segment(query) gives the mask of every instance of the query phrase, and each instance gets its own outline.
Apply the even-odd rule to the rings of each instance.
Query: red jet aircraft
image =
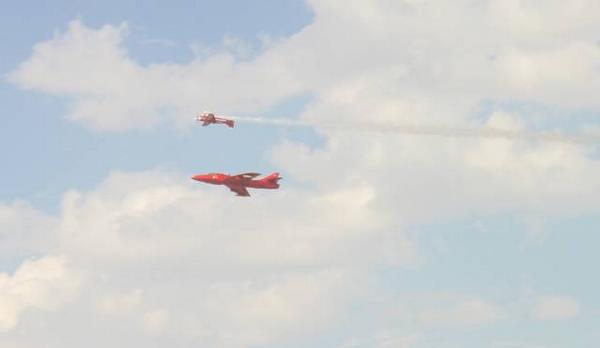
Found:
[[[246,188],[269,189],[275,189],[279,188],[278,182],[281,178],[278,173],[273,173],[261,179],[253,179],[260,175],[259,173],[246,173],[235,175],[231,175],[220,173],[210,173],[208,174],[201,174],[195,175],[191,178],[194,180],[217,185],[224,185],[237,194],[237,196],[250,196],[250,195]]]
[[[205,112],[195,118],[198,122],[202,122],[202,126],[206,126],[212,124],[224,124],[231,128],[235,127],[234,126],[234,120],[218,117],[214,117],[216,116],[212,113]]]

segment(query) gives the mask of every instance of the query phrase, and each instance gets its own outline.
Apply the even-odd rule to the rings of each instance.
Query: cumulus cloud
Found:
[[[98,309],[101,313],[106,314],[114,315],[126,313],[136,309],[138,307],[139,307],[142,301],[142,293],[141,289],[134,289],[127,292],[102,296],[102,297],[98,302]]]
[[[8,204],[0,202],[0,263],[5,267],[15,267],[25,258],[32,256],[39,256],[44,255],[56,247],[55,233],[56,223],[55,218],[37,210],[30,205],[23,201],[16,201]]]
[[[414,245],[390,220],[370,206],[373,197],[368,185],[352,190],[335,190],[324,192],[307,192],[290,189],[262,196],[258,191],[253,200],[234,199],[220,188],[195,185],[176,173],[152,171],[136,173],[115,172],[96,188],[88,192],[65,192],[61,213],[56,218],[57,250],[66,255],[82,280],[76,305],[65,313],[66,322],[50,321],[46,331],[38,328],[35,341],[53,340],[67,325],[86,315],[96,316],[99,327],[116,331],[115,335],[97,342],[100,346],[120,339],[140,345],[146,339],[129,337],[134,331],[143,337],[175,337],[179,340],[199,343],[209,347],[240,347],[288,342],[305,336],[313,337],[336,325],[353,301],[364,298],[373,285],[368,269],[380,265],[409,265],[415,257]],[[36,319],[28,318],[23,327],[36,327]],[[45,308],[46,302],[36,299],[35,306]],[[15,334],[15,339],[30,342],[28,338]],[[116,322],[128,332],[121,335]],[[86,334],[97,335],[91,327]],[[19,270],[13,278],[21,278]]]
[[[153,334],[160,334],[164,332],[167,328],[169,323],[169,316],[167,311],[158,309],[160,310],[154,310],[149,312],[144,315],[143,320],[143,324],[145,329],[149,332]]]
[[[25,261],[15,272],[12,276],[5,273],[0,273],[0,331],[11,331],[18,323],[20,317],[25,310],[44,310],[48,311],[57,310],[75,294],[78,282],[77,277],[69,267],[64,257],[49,257]]]
[[[443,306],[435,308],[428,308],[423,310],[417,315],[420,321],[428,325],[459,326],[469,326],[486,324],[490,324],[503,318],[504,312],[499,306],[493,303],[479,299],[468,299],[449,306]]]
[[[226,111],[235,112],[260,108],[294,89],[295,83],[274,65],[237,63],[234,57],[226,52],[217,53],[204,60],[198,59],[186,65],[168,64],[156,64],[142,66],[129,57],[122,43],[127,33],[127,25],[114,26],[106,25],[97,30],[88,27],[78,20],[70,22],[67,32],[57,34],[54,38],[36,45],[32,57],[21,65],[9,78],[23,88],[39,90],[51,94],[71,97],[69,118],[101,130],[119,130],[137,128],[148,128],[162,122],[175,123],[188,122],[190,115],[197,112],[199,107],[210,109],[225,105],[231,105]],[[254,88],[258,77],[265,88]],[[255,91],[249,95],[248,90]]]
[[[229,51],[218,51],[205,59],[197,58],[186,64],[152,64],[144,67],[129,56],[124,43],[127,33],[127,25],[106,25],[98,29],[89,28],[78,20],[71,22],[67,30],[35,46],[33,54],[9,76],[18,86],[71,97],[70,118],[99,129],[112,130],[150,127],[160,122],[181,124],[201,107],[226,112],[258,112],[283,99],[301,93],[328,94],[332,86],[378,72],[381,76],[370,85],[389,87],[384,95],[393,95],[404,113],[415,119],[462,121],[475,106],[486,100],[524,100],[578,108],[598,108],[598,104],[593,91],[598,89],[598,60],[600,49],[593,34],[600,29],[594,18],[600,11],[595,1],[578,1],[576,5],[570,3],[537,1],[530,2],[491,0],[474,5],[465,0],[450,4],[439,1],[343,1],[308,1],[315,14],[314,22],[293,36],[268,46],[252,60],[239,61]],[[237,40],[225,37],[224,47]]]
[[[418,330],[445,329],[456,329],[473,328],[497,323],[510,317],[510,311],[501,303],[477,296],[455,293],[449,293],[440,288],[432,292],[405,293],[394,297],[383,311],[383,316],[393,317],[393,322],[400,328]]]
[[[542,296],[537,299],[531,314],[534,319],[541,320],[564,320],[573,318],[578,316],[580,311],[580,306],[577,300],[568,296]]]
[[[378,211],[370,208],[373,197],[368,186],[321,193],[287,190],[262,197],[251,204],[243,200],[229,200],[229,195],[213,187],[199,188],[181,180],[181,175],[157,172],[127,173],[115,172],[95,190],[87,193],[69,192],[64,197],[60,225],[61,247],[84,260],[99,261],[93,258],[98,254],[102,257],[113,255],[106,266],[112,266],[116,260],[136,260],[149,258],[168,262],[173,253],[186,257],[200,267],[222,269],[237,267],[251,268],[256,265],[268,267],[323,265],[331,262],[343,264],[355,250],[351,247],[362,248],[361,244],[370,240],[366,230],[376,233],[385,229],[386,220]],[[170,238],[156,245],[156,238],[162,239],[168,229]],[[340,239],[354,242],[340,247]],[[376,257],[375,250],[364,257]]]

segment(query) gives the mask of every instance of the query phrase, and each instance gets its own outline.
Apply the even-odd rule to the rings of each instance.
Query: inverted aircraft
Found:
[[[202,122],[202,126],[207,126],[211,124],[224,124],[231,128],[235,127],[234,126],[234,120],[224,118],[220,117],[216,117],[213,113],[205,112],[195,118],[198,122]]]
[[[254,179],[261,175],[258,173],[244,173],[235,175],[231,175],[222,173],[209,173],[207,174],[202,174],[194,175],[191,179],[198,181],[218,185],[225,185],[238,196],[242,196],[246,197],[251,196],[246,188],[267,189],[276,189],[280,187],[278,181],[282,179],[279,175],[279,173],[273,173],[261,179]]]

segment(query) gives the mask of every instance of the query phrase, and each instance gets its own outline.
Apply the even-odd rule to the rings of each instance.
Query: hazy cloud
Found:
[[[533,318],[540,320],[561,320],[570,319],[578,316],[580,309],[579,302],[574,298],[567,296],[541,296],[536,301],[535,306],[532,311]]]

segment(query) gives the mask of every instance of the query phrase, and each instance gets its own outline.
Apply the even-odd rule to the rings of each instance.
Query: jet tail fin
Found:
[[[269,175],[264,178],[266,180],[272,181],[276,181],[282,179],[282,177],[280,177],[278,172],[275,172]]]
[[[269,175],[262,179],[264,181],[274,185],[278,187],[278,181],[282,179],[283,178],[278,175],[280,174],[276,172]]]

